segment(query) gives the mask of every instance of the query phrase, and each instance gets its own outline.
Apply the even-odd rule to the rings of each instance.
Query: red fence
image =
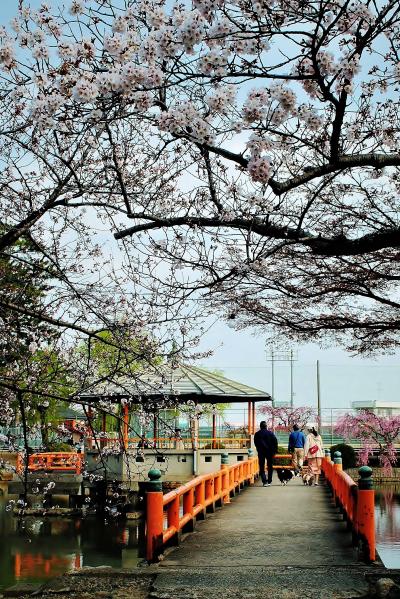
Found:
[[[49,452],[47,453],[38,453],[29,455],[28,462],[28,472],[34,472],[45,471],[49,472],[64,471],[74,472],[76,474],[82,474],[83,454],[71,452]],[[22,473],[24,469],[24,463],[22,455],[18,453],[17,465],[16,469],[17,473]]]
[[[375,537],[374,492],[371,488],[367,488],[368,485],[364,484],[364,489],[362,483],[367,481],[361,479],[358,486],[354,481],[347,473],[343,472],[341,463],[334,463],[328,458],[322,459],[322,470],[335,499],[337,505],[342,509],[344,516],[352,530],[353,538],[357,544],[360,540],[365,546],[367,556],[370,561],[374,561],[376,557]],[[364,473],[368,476],[370,469],[364,467]],[[360,468],[360,475],[363,476],[363,468]]]

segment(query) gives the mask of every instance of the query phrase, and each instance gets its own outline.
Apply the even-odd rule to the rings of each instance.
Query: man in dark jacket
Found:
[[[263,486],[270,486],[272,482],[273,470],[273,456],[277,453],[278,443],[276,436],[272,432],[267,429],[267,425],[265,421],[260,421],[260,430],[255,433],[254,438],[254,443],[258,453],[260,475],[262,480]],[[265,460],[267,460],[268,480],[267,479],[265,473]]]

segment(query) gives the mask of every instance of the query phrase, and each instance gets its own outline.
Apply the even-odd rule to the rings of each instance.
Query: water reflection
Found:
[[[141,554],[139,550],[142,540],[141,528],[134,522],[105,521],[90,517],[78,519],[56,518],[30,518],[18,519],[5,510],[5,505],[0,503],[0,537],[3,541],[0,545],[0,590],[20,580],[38,582],[84,566],[98,566],[103,565],[130,568],[136,566]]]
[[[376,526],[376,542],[379,555],[386,567],[391,568],[400,568],[400,486],[385,485],[376,490],[375,508]]]

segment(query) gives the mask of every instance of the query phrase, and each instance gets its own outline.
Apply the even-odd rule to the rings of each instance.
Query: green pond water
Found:
[[[70,570],[79,569],[86,566],[108,566],[120,568],[134,568],[142,557],[139,548],[143,543],[143,533],[135,521],[117,521],[112,518],[105,520],[89,516],[84,518],[30,517],[19,519],[6,510],[7,503],[3,501],[0,505],[0,591],[20,581],[29,582],[42,582]]]

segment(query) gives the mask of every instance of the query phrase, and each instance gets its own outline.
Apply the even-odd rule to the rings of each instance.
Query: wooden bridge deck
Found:
[[[286,486],[280,486],[275,474],[272,487],[262,487],[258,481],[254,487],[246,489],[228,505],[198,524],[195,532],[187,536],[180,546],[167,554],[159,566],[152,596],[166,598],[195,597],[200,599],[213,597],[234,598],[280,597],[280,599],[304,596],[323,599],[365,596],[368,587],[364,575],[376,566],[367,566],[358,560],[357,552],[351,545],[351,537],[341,516],[333,504],[325,487],[305,487],[300,479],[294,479]]]

